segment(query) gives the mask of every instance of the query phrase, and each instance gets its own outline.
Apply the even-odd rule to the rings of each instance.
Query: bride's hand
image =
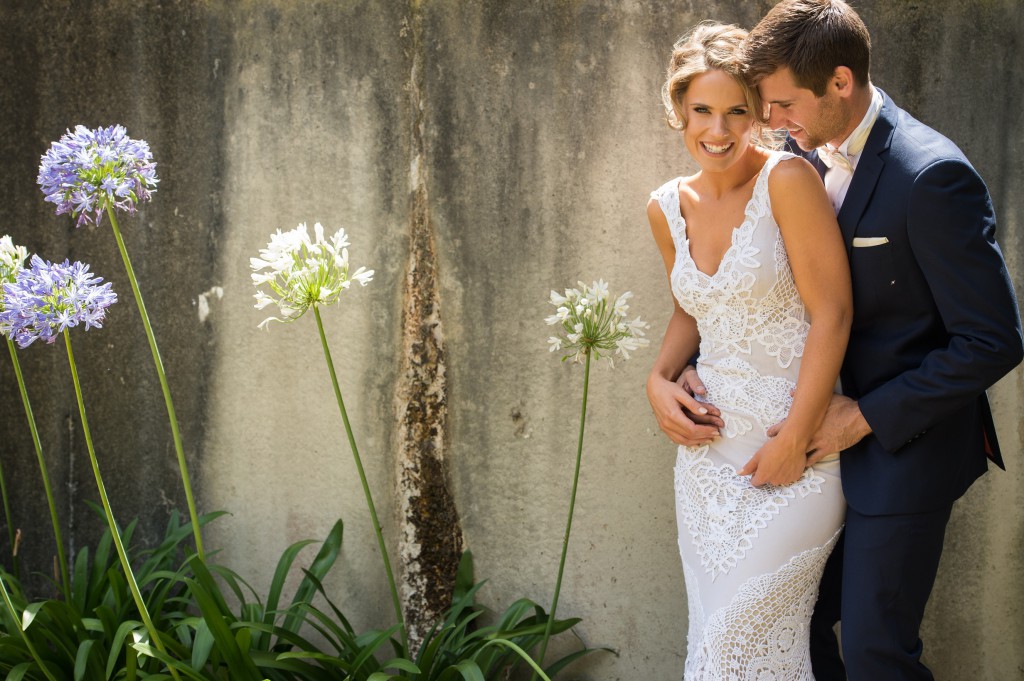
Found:
[[[721,421],[718,410],[712,406],[698,402],[693,395],[678,384],[652,373],[647,382],[647,395],[660,427],[675,444],[694,446],[709,443],[720,435],[719,429]],[[698,419],[705,422],[699,424]]]
[[[812,466],[829,454],[842,451],[851,447],[869,434],[871,429],[864,418],[857,402],[848,397],[837,394],[832,396],[831,400],[822,423],[808,444],[806,466]],[[767,432],[768,437],[775,438],[782,430],[785,420],[770,427]]]
[[[798,480],[802,475],[806,466],[806,455],[802,448],[794,446],[782,437],[778,437],[767,441],[738,472],[739,475],[752,475],[751,484],[758,487],[768,484],[777,486],[788,485]]]

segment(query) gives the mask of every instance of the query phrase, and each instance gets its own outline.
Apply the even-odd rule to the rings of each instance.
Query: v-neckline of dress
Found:
[[[692,265],[694,271],[708,280],[714,280],[723,269],[724,265],[737,246],[737,236],[742,228],[749,224],[753,217],[752,213],[762,180],[762,176],[773,159],[768,157],[758,172],[751,194],[744,207],[744,217],[740,224],[732,228],[730,234],[730,245],[723,254],[714,272],[709,274],[701,270],[692,256],[686,221],[682,211],[680,186],[683,178],[678,178],[675,186],[676,192],[676,211],[682,227],[682,239],[686,257]]]

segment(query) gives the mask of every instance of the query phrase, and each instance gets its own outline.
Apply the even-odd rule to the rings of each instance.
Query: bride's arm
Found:
[[[660,427],[672,441],[678,444],[695,445],[708,442],[720,435],[716,426],[695,423],[685,412],[684,407],[694,413],[707,413],[707,408],[675,382],[690,359],[696,354],[699,344],[699,337],[695,320],[681,309],[673,296],[674,310],[665,333],[658,356],[650,373],[647,383],[647,395]],[[669,278],[675,261],[675,248],[666,219],[657,202],[652,199],[648,205],[647,212],[653,235],[663,259]]]
[[[807,463],[807,450],[812,437],[822,422],[831,399],[848,341],[852,316],[852,298],[849,265],[843,240],[831,205],[816,171],[803,159],[798,158],[780,162],[770,175],[768,183],[773,213],[779,225],[796,285],[810,320],[810,329],[807,337],[792,408],[777,435],[761,448],[739,473],[753,475],[752,484],[788,484],[799,478]]]

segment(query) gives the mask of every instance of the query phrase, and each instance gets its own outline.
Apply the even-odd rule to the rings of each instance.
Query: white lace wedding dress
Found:
[[[731,245],[714,275],[701,273],[690,256],[685,222],[680,212],[678,177],[652,193],[667,218],[677,254],[671,277],[672,290],[684,310],[696,319],[701,339],[697,370],[708,391],[705,399],[719,408],[726,426],[711,446],[679,447],[675,475],[679,543],[687,591],[689,623],[685,681],[812,681],[808,644],[810,619],[824,565],[837,539],[845,511],[837,456],[806,470],[798,482],[784,487],[752,487],[749,478],[735,474],[767,439],[766,430],[788,414],[809,323],[793,279],[780,233],[771,211],[767,183],[772,167],[792,154],[774,151],[759,174],[742,224],[734,230]]]

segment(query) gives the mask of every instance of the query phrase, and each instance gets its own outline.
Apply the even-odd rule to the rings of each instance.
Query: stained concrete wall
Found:
[[[694,170],[677,139],[662,122],[656,91],[672,39],[703,17],[753,25],[769,2],[287,2],[60,3],[19,0],[0,6],[0,160],[0,230],[48,258],[86,259],[123,296],[103,329],[75,335],[98,450],[119,518],[140,517],[144,538],[157,537],[171,507],[183,508],[171,440],[145,342],[108,228],[80,229],[51,214],[34,183],[39,156],[69,125],[122,123],[153,147],[162,184],[153,201],[123,225],[165,358],[202,509],[229,509],[206,535],[222,560],[264,586],[281,551],[294,540],[323,536],[338,516],[346,520],[345,549],[327,587],[359,627],[388,624],[386,585],[311,318],[257,332],[247,264],[275,229],[318,220],[351,233],[353,262],[376,269],[375,281],[324,312],[326,328],[393,556],[399,530],[397,396],[408,376],[400,369],[410,232],[415,219],[425,219],[435,244],[440,324],[448,357],[444,456],[467,547],[474,551],[485,602],[498,608],[523,595],[547,603],[552,590],[572,469],[582,373],[546,353],[546,291],[601,276],[637,294],[634,309],[652,322],[656,340],[670,312],[667,286],[642,213],[648,192],[667,178]],[[673,448],[658,432],[642,391],[653,350],[593,374],[584,467],[560,613],[584,617],[578,629],[587,642],[619,650],[577,665],[579,677],[597,680],[678,678],[683,660],[686,614],[676,547],[671,481]],[[1000,220],[999,237],[1018,288],[1024,290],[1024,199],[1020,196],[1024,78],[1019,68],[1024,9],[1017,1],[864,2],[858,3],[875,41],[874,80],[905,107],[961,144],[990,185]],[[926,658],[941,678],[1024,678],[1024,577],[1018,567],[1024,558],[1022,374],[1019,369],[991,391],[1009,472],[987,475],[957,504],[925,628]],[[21,354],[73,548],[86,544],[99,528],[82,501],[95,498],[62,348],[34,347]],[[0,447],[27,569],[47,571],[52,552],[45,508],[9,361],[0,361]],[[411,195],[417,186],[426,194],[425,213],[414,214]]]

